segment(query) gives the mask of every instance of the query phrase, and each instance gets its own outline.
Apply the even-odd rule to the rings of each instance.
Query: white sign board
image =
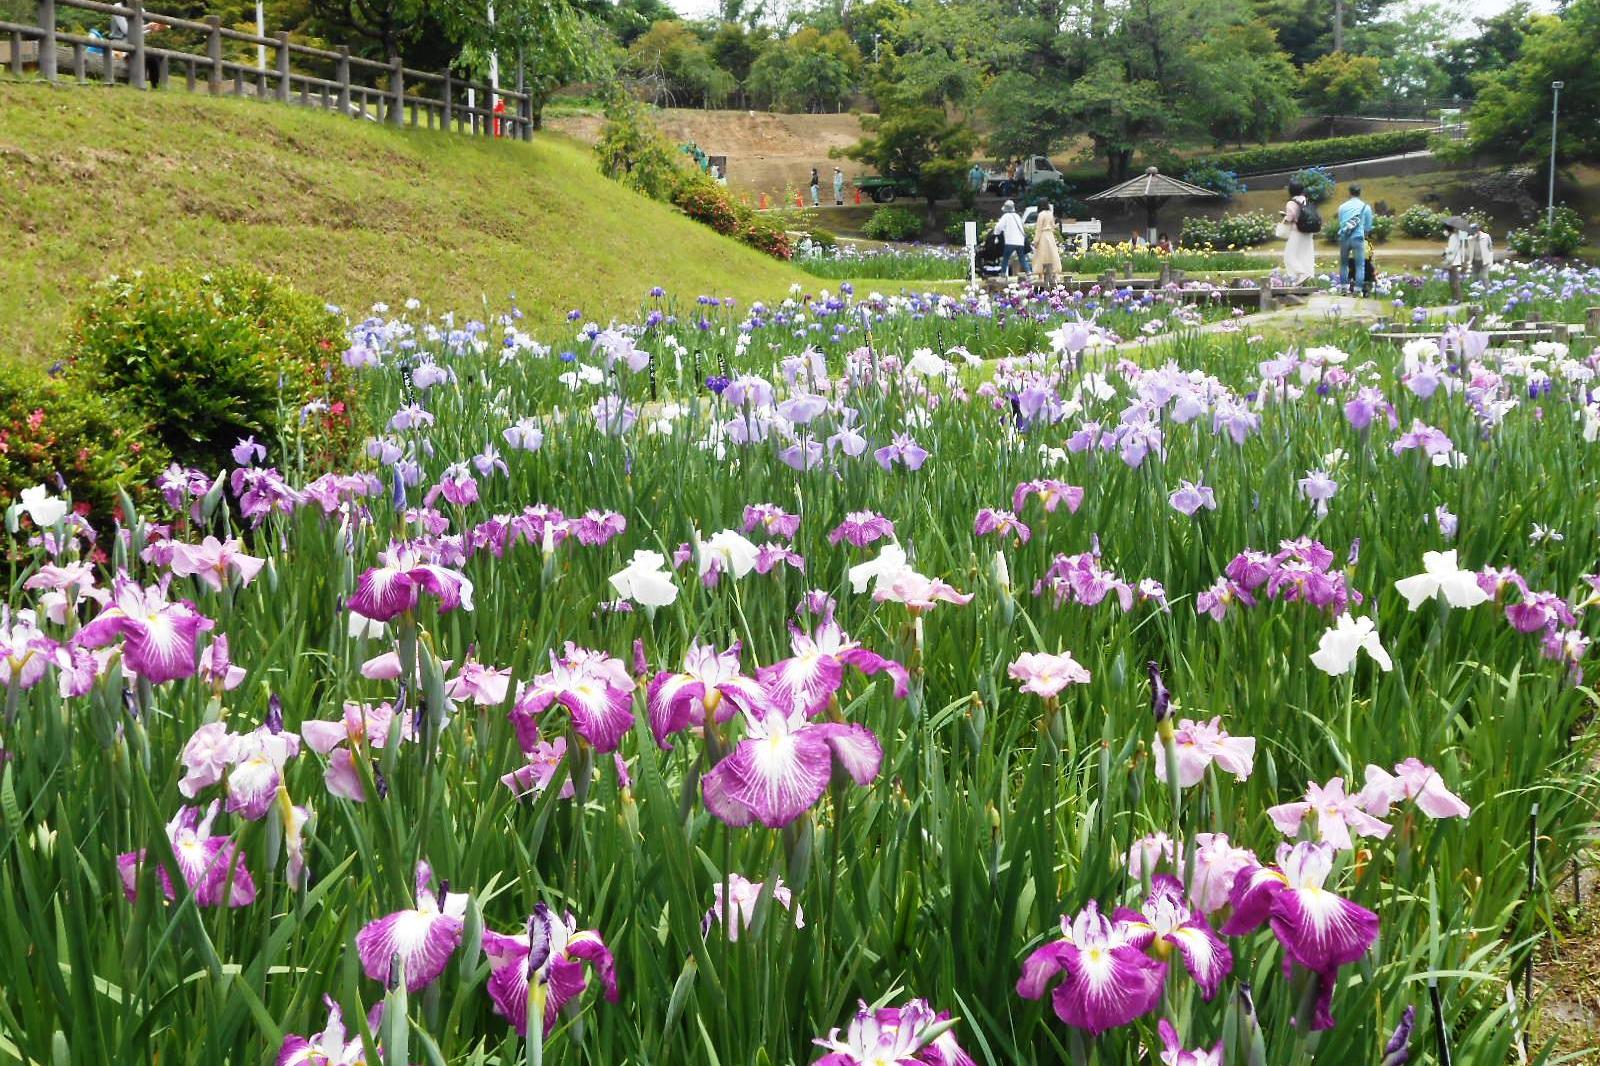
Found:
[[[969,220],[965,222],[965,245],[970,248],[976,246],[977,242],[977,221]]]
[[[1080,221],[1069,221],[1062,223],[1059,227],[1060,232],[1064,234],[1098,234],[1102,232],[1102,222],[1098,218]]]

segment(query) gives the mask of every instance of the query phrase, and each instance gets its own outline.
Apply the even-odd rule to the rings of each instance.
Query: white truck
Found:
[[[1023,159],[1012,165],[985,171],[984,191],[1001,196],[1014,196],[1044,182],[1064,182],[1063,175],[1048,158],[1042,155],[1034,155]]]

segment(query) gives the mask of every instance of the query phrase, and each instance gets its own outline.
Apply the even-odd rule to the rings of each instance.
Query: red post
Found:
[[[804,208],[804,203],[802,194],[798,193],[796,195],[796,204],[797,208]]]
[[[862,202],[862,195],[861,190],[857,188],[854,195],[855,205],[860,206]]]
[[[504,99],[497,97],[493,108],[494,118],[493,125],[494,137],[498,138],[502,136],[502,117],[506,111]]]
[[[762,192],[760,195],[759,204],[759,209],[765,211],[768,206],[768,200],[766,192]]]

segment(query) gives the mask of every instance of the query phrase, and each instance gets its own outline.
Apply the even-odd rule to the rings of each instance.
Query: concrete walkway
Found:
[[[1221,319],[1185,330],[1178,334],[1164,334],[1151,338],[1138,338],[1120,343],[1115,350],[1138,350],[1169,341],[1178,336],[1239,332],[1252,332],[1260,327],[1288,327],[1345,323],[1369,324],[1380,320],[1393,312],[1387,301],[1323,293],[1311,295],[1303,305],[1252,313],[1236,318]],[[1429,313],[1448,312],[1452,308],[1433,308]]]

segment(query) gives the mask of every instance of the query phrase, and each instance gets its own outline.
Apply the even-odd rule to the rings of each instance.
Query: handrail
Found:
[[[58,81],[61,67],[60,46],[71,48],[71,75],[81,81],[88,77],[87,49],[101,53],[94,64],[107,82],[121,78],[134,88],[166,84],[172,64],[187,68],[187,87],[219,94],[225,91],[292,104],[297,85],[301,104],[370,115],[365,105],[369,100],[390,125],[412,124],[478,134],[532,139],[534,95],[530,92],[461,79],[450,74],[403,67],[398,58],[386,63],[351,54],[347,46],[332,50],[294,42],[286,32],[271,37],[223,26],[216,15],[199,21],[147,10],[137,1],[121,4],[92,0],[38,0],[38,25],[0,21],[0,33],[13,41],[11,68],[20,75],[23,65],[18,44],[25,39],[39,41],[38,71],[50,82]],[[127,37],[115,39],[74,33],[58,28],[58,9],[65,8],[128,20]],[[148,25],[206,35],[204,53],[167,48],[148,42]],[[223,41],[274,51],[276,63],[252,65],[223,58]],[[335,66],[333,79],[301,69],[296,58]],[[407,84],[427,86],[438,96],[421,96],[407,91]],[[472,107],[459,96],[474,95]],[[359,81],[352,72],[371,76]],[[353,96],[364,102],[353,108]]]

